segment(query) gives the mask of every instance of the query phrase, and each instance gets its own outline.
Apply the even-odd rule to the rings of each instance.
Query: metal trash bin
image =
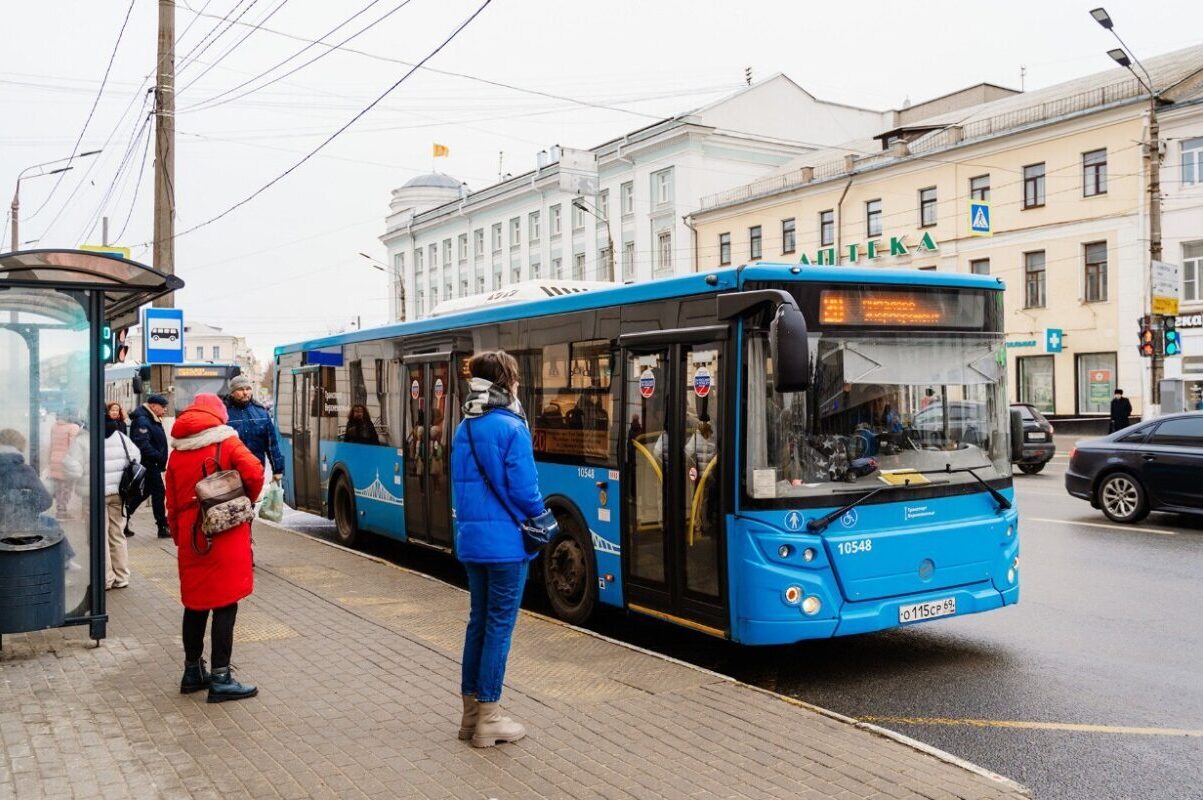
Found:
[[[65,618],[65,576],[63,552],[64,536],[58,529],[26,532],[0,534],[0,634],[18,633],[62,626]]]

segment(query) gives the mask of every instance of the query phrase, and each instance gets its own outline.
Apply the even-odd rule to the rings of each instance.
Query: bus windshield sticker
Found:
[[[420,385],[418,380],[414,379],[411,384],[410,390],[410,394],[412,399],[417,400],[420,395]]]
[[[774,468],[763,469],[765,468],[753,469],[753,496],[757,498],[772,498],[776,497],[776,474],[777,470]]]
[[[710,392],[712,383],[710,373],[705,367],[700,367],[695,374],[693,381],[693,386],[695,394],[700,398],[706,398]]]
[[[434,385],[434,393],[435,397],[441,399],[444,394],[444,384],[441,378],[436,378]]]
[[[656,380],[655,375],[652,369],[648,368],[641,373],[639,380],[639,390],[643,398],[648,399],[652,398],[655,392]]]

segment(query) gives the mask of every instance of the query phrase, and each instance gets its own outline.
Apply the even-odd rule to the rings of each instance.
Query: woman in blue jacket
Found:
[[[464,418],[454,436],[451,462],[457,529],[456,552],[467,573],[470,592],[470,613],[465,639],[462,667],[463,718],[458,736],[481,748],[514,741],[526,735],[522,725],[502,715],[498,707],[510,645],[529,564],[535,556],[526,552],[518,520],[537,516],[545,510],[535,468],[531,436],[517,395],[519,372],[515,359],[503,351],[481,353],[470,359],[470,395],[463,408]]]

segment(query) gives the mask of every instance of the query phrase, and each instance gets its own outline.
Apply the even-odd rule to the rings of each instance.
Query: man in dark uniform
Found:
[[[130,438],[139,449],[143,466],[146,470],[146,486],[150,496],[157,529],[158,538],[170,538],[165,507],[165,489],[163,478],[168,456],[168,443],[162,420],[167,408],[167,398],[161,394],[151,394],[145,403],[130,414]]]
[[[1132,410],[1131,402],[1123,396],[1123,390],[1117,388],[1114,393],[1114,397],[1110,405],[1110,433],[1127,427],[1130,425],[1130,417]]]

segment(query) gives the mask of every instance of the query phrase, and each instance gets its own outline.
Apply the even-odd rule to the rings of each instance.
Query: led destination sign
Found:
[[[983,325],[985,297],[980,294],[949,292],[918,292],[894,290],[854,289],[830,289],[820,292],[819,324],[830,326],[864,326],[938,328],[979,328]]]

